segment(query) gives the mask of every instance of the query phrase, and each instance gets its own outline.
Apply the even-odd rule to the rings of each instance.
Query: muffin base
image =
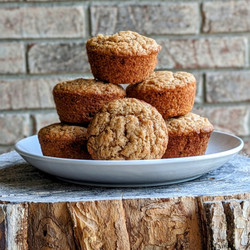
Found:
[[[169,137],[168,144],[167,148],[162,158],[169,158],[184,157],[193,156],[204,155],[207,148],[207,147],[211,133],[211,132],[207,133],[194,133],[186,135],[180,135],[176,136],[169,133]]]
[[[152,53],[148,55],[138,56],[126,56],[108,55],[93,51],[88,51],[87,49],[88,59],[91,67],[92,75],[99,80],[116,84],[133,84],[141,82],[147,78],[154,70],[156,66],[157,62],[157,56],[158,52],[156,53]]]
[[[91,94],[83,96],[79,94],[73,93],[54,93],[54,99],[58,115],[61,122],[75,124],[80,124],[85,125],[89,123],[93,117],[102,107],[105,104],[112,100],[122,98],[126,95],[122,96],[117,94],[108,95],[102,94],[104,95]]]
[[[177,86],[174,88],[166,90],[153,90],[146,92],[140,91],[136,91],[133,84],[133,86],[128,86],[126,90],[127,96],[143,100],[148,103],[155,107],[161,114],[165,120],[169,118],[184,115],[191,111],[193,107],[194,103],[196,88],[196,83],[192,82],[187,85],[183,86]]]
[[[42,152],[44,156],[58,157],[61,158],[82,159],[91,159],[91,157],[87,150],[87,140],[69,140],[47,139],[40,136],[39,135],[39,140],[41,147]]]

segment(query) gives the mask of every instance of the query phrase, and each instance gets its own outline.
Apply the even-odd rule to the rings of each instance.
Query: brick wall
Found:
[[[250,154],[250,71],[249,60],[250,28],[250,0],[221,1],[217,0],[209,1],[188,0],[168,1],[83,1],[66,0],[53,2],[42,0],[0,0],[0,153],[5,152],[11,149],[16,140],[36,133],[41,127],[58,120],[54,107],[51,91],[57,81],[85,76],[90,76],[89,67],[84,46],[87,39],[99,33],[112,33],[122,30],[130,29],[154,38],[163,46],[159,56],[158,70],[188,70],[196,75],[198,85],[195,110],[208,117],[217,129],[231,132],[240,136],[245,140],[246,144],[245,150]]]

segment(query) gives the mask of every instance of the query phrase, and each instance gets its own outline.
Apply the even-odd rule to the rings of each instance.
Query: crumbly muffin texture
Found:
[[[196,80],[194,76],[190,73],[184,72],[178,72],[174,73],[170,71],[156,71],[151,74],[143,83],[140,83],[134,86],[134,88],[136,87],[138,92],[139,91],[144,91],[157,90],[159,91],[167,89],[173,89],[177,87],[183,87],[191,83],[196,82]]]
[[[213,131],[213,127],[212,125],[206,117],[202,117],[196,114],[190,112],[190,113],[187,114],[183,116],[181,116],[177,118],[171,118],[167,120],[166,121],[167,127],[171,134],[172,133],[178,134],[179,133],[183,134],[193,132],[195,131],[196,133],[209,132]]]
[[[201,155],[205,154],[208,144],[210,136],[213,130],[213,126],[212,125],[207,118],[197,115],[193,113],[189,113],[179,117],[166,120],[167,127],[169,136],[168,146],[162,158],[186,157]]]
[[[141,35],[135,32],[129,31],[122,31],[116,34],[104,36],[105,35],[99,35],[90,39],[86,44],[86,48],[89,62],[91,67],[91,71],[95,78],[106,82],[110,82],[116,84],[134,84],[145,80],[155,69],[157,62],[157,55],[161,48],[161,46],[157,44],[155,40]]]
[[[59,139],[63,140],[72,139],[87,139],[87,128],[79,126],[67,125],[69,124],[54,123],[56,124],[52,124],[43,128],[39,131],[39,135],[41,135],[45,138],[50,139]]]
[[[161,48],[161,46],[157,44],[155,40],[141,35],[135,32],[129,31],[121,31],[113,35],[104,35],[100,34],[94,37],[87,42],[87,47],[89,51],[96,51],[111,55],[130,56],[140,56],[147,55],[151,53],[157,53]]]
[[[61,122],[75,124],[80,124],[84,125],[88,124],[93,117],[99,110],[102,106],[110,101],[121,98],[125,97],[126,93],[124,89],[120,86],[110,83],[106,83],[92,79],[77,79],[70,81],[62,82],[56,85],[53,90],[54,101],[55,101],[57,112],[59,116]]]
[[[162,47],[155,40],[141,35],[132,31],[122,31],[112,35],[104,35],[100,34],[88,40],[86,44],[86,49],[89,62],[94,79],[77,79],[58,83],[53,90],[53,95],[58,115],[61,122],[43,128],[37,133],[43,154],[47,156],[66,158],[104,160],[135,160],[168,158],[200,155],[205,153],[213,127],[208,119],[189,112],[193,109],[196,87],[196,81],[193,75],[186,72],[154,71],[157,64],[157,56]],[[126,91],[119,84],[129,84]]]
[[[91,93],[95,94],[110,93],[119,93],[124,96],[124,89],[120,86],[115,84],[109,83],[105,83],[101,81],[99,81],[95,79],[86,79],[80,78],[74,80],[64,81],[59,83],[55,86],[53,91],[56,92],[67,92],[79,94],[80,93]]]
[[[166,150],[168,139],[168,135],[165,122],[162,117],[156,109],[150,105],[137,99],[129,98],[125,98],[123,99],[116,100],[107,104],[95,115],[88,128],[89,139],[88,142],[88,150],[93,159],[106,160],[126,160],[149,159],[160,159]]]
[[[64,124],[60,123],[55,123],[57,124],[52,124],[43,128],[39,130],[38,137],[39,141],[43,155],[47,156],[64,158],[81,159],[91,159],[91,157],[87,150],[87,128],[83,127]]]
[[[129,85],[126,90],[127,96],[130,97],[139,99],[149,103],[153,106],[160,112],[164,119],[167,119],[172,117],[184,115],[191,111],[193,107],[196,89],[196,82],[195,78],[192,74],[184,72],[179,72],[175,73],[167,71],[158,71],[149,76],[145,81],[133,85]]]

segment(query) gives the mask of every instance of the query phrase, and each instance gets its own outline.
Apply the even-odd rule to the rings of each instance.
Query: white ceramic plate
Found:
[[[98,186],[121,187],[153,186],[177,183],[197,178],[204,174],[221,166],[242,149],[244,144],[242,140],[236,136],[221,132],[214,131],[211,136],[205,156],[198,156],[166,159],[150,160],[113,161],[95,160],[87,160],[67,159],[43,156],[40,147],[37,135],[20,140],[15,146],[16,151],[28,162],[35,167],[45,172],[67,181],[77,183]]]

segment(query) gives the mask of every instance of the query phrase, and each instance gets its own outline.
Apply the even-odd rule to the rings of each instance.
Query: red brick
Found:
[[[231,102],[250,101],[250,71],[229,71],[231,72],[226,72],[206,73],[206,98],[207,102],[214,103],[227,102]]]
[[[198,73],[193,73],[194,77],[195,75],[196,81],[196,90],[195,103],[201,103],[203,100],[203,79],[202,74]]]
[[[52,94],[52,90],[54,85],[58,83],[62,79],[54,78],[46,78],[42,79],[18,79],[4,80],[0,80],[0,110],[17,109],[28,109],[33,108],[31,109],[42,108],[53,108],[55,107]]]
[[[4,74],[7,73],[12,73],[10,74],[19,73],[25,73],[26,69],[25,62],[25,48],[23,44],[13,42],[15,43],[0,43],[0,73]]]
[[[90,72],[90,69],[86,52],[85,45],[84,43],[44,43],[42,44],[35,44],[29,49],[28,56],[29,65],[30,73],[64,73],[69,72],[67,73],[76,72]]]
[[[0,114],[0,141],[2,145],[11,145],[15,143],[16,141],[29,135],[30,124],[29,121],[29,115],[27,114]]]
[[[158,59],[159,62],[157,68],[162,69],[184,69],[207,68],[213,68],[242,67],[246,66],[247,56],[247,39],[244,37],[222,37],[218,38],[210,38],[206,39],[202,38],[198,39],[179,39],[157,40],[162,45],[162,49],[159,54]]]
[[[85,35],[84,32],[84,11],[82,7],[22,7],[18,8],[4,8],[0,9],[0,38],[47,38],[82,37]]]
[[[213,1],[211,2],[207,2],[203,3],[203,7],[202,12],[203,12],[204,22],[203,31],[207,33],[235,32],[250,32],[250,1]]]
[[[133,30],[146,35],[155,34],[194,34],[198,33],[199,27],[199,16],[198,3],[156,3],[158,4],[153,3],[147,4],[115,5],[92,5],[90,9],[91,17],[91,28],[92,26],[91,35],[97,35],[98,33],[111,34],[115,33],[121,30]]]
[[[224,106],[222,107],[210,107],[196,108],[192,111],[201,115],[207,117],[214,126],[214,128],[218,130],[232,133],[241,136],[246,136],[250,135],[249,121],[250,115],[250,110],[249,106]]]
[[[51,124],[60,122],[56,111],[48,113],[43,114],[45,113],[36,114],[32,115],[33,118],[35,122],[35,129],[34,133],[37,134],[40,129],[46,126]]]

